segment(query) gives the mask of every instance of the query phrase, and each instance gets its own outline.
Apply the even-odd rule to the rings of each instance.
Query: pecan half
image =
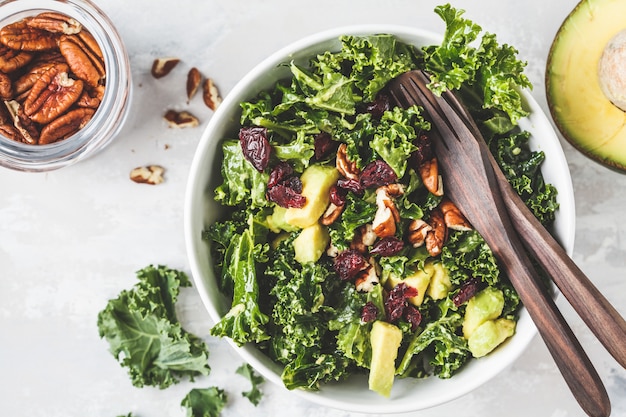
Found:
[[[341,143],[337,150],[336,163],[336,167],[340,174],[347,179],[358,180],[359,178],[360,171],[357,167],[355,162],[349,160],[347,156],[347,146],[345,143]]]
[[[445,197],[440,203],[439,207],[443,215],[446,226],[450,229],[460,231],[467,231],[472,230],[472,226],[454,203]]]
[[[55,119],[69,109],[79,98],[83,90],[83,81],[71,79],[68,75],[68,69],[66,64],[56,64],[45,72],[32,87],[24,104],[24,113],[34,121],[41,124],[45,124],[50,122]]]
[[[48,144],[65,139],[74,134],[84,127],[91,119],[96,110],[88,108],[79,108],[68,112],[48,124],[41,130],[41,134],[39,140],[39,144]]]
[[[132,170],[130,174],[130,179],[137,183],[143,183],[151,185],[156,185],[161,183],[164,181],[163,174],[165,171],[163,167],[156,165],[150,165],[148,166],[138,167]]]
[[[321,224],[328,226],[335,222],[339,217],[343,211],[345,205],[337,205],[331,202],[322,216],[320,220]]]
[[[76,20],[64,14],[53,12],[44,12],[27,20],[27,25],[33,28],[44,30],[49,32],[69,35],[79,33],[82,29],[82,25]]]
[[[97,109],[99,106],[104,96],[105,86],[99,86],[94,88],[86,85],[80,97],[76,103],[77,107]]]
[[[82,31],[75,35],[63,35],[59,40],[59,49],[75,76],[84,81],[92,87],[96,87],[103,84],[106,75],[104,59],[102,52],[97,42],[88,31]]]
[[[426,248],[431,256],[435,257],[441,254],[444,245],[447,238],[447,227],[445,223],[443,214],[438,207],[432,211],[428,222],[432,230],[427,232],[425,240]]]
[[[22,142],[22,137],[19,132],[13,125],[7,124],[1,124],[0,127],[0,135],[1,135],[7,138],[18,142]]]
[[[39,132],[32,120],[25,115],[22,105],[14,100],[9,101],[5,101],[5,105],[12,118],[15,129],[19,132],[22,142],[30,144],[37,144],[39,139]]]
[[[0,71],[8,74],[13,72],[23,67],[29,63],[33,58],[33,54],[28,52],[18,51],[12,49],[4,45],[0,45]]]
[[[29,70],[16,80],[14,83],[15,94],[21,94],[30,90],[37,80],[49,69],[56,64],[53,62],[40,62],[31,66]]]
[[[350,248],[357,251],[361,253],[367,253],[367,247],[373,245],[378,237],[374,231],[372,224],[365,224],[357,229],[353,238],[350,244]]]
[[[426,237],[428,232],[432,230],[432,227],[422,219],[415,219],[410,222],[408,227],[407,234],[407,240],[411,243],[413,247],[419,247],[425,244]]]
[[[169,74],[173,69],[180,61],[180,58],[170,57],[164,58],[158,58],[154,60],[152,65],[151,72],[152,76],[157,79],[165,76]]]
[[[168,123],[169,127],[180,128],[195,127],[199,125],[199,121],[194,115],[187,111],[182,111],[178,112],[173,110],[169,110],[165,113],[164,118]]]
[[[396,233],[396,222],[399,222],[400,218],[399,213],[392,198],[388,194],[384,186],[378,188],[376,191],[376,198],[377,210],[372,225],[374,233],[381,238],[392,236]]]
[[[382,189],[391,197],[397,198],[404,194],[405,189],[403,185],[398,183],[392,183],[394,184],[390,184],[382,186]]]
[[[0,31],[0,42],[10,48],[15,50],[28,51],[40,51],[52,49],[57,46],[57,35],[46,31],[28,26],[28,18],[3,27]]]
[[[0,104],[0,125],[11,124],[12,126],[13,122],[13,117],[9,110],[9,101],[4,100],[4,102]]]
[[[374,265],[370,264],[368,267],[361,271],[356,275],[355,282],[355,286],[357,291],[362,292],[369,292],[373,290],[376,285],[379,285],[379,278],[377,274],[376,269]]]
[[[211,78],[207,78],[203,84],[203,100],[206,105],[212,110],[216,110],[219,105],[221,104],[222,100],[219,91]]]
[[[441,178],[439,174],[438,167],[438,163],[436,158],[431,158],[433,159],[423,161],[420,165],[419,170],[420,176],[424,185],[429,192],[437,196],[443,195],[443,190]]]
[[[3,100],[11,100],[13,97],[13,86],[11,80],[8,75],[7,75],[0,71],[0,98]]]
[[[202,76],[199,70],[195,66],[189,70],[187,77],[186,88],[188,102],[194,97],[198,90],[201,84],[202,80]]]

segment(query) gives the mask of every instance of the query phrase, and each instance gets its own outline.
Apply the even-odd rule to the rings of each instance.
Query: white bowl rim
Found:
[[[507,368],[518,359],[536,335],[536,329],[526,310],[522,309],[518,323],[518,330],[514,338],[515,343],[509,343],[482,359],[473,361],[451,379],[444,380],[434,377],[423,380],[406,379],[395,382],[391,398],[387,399],[367,390],[367,381],[358,381],[363,392],[343,391],[347,382],[325,385],[315,392],[296,389],[292,392],[317,404],[353,412],[386,414],[416,411],[433,407],[461,397],[488,381]],[[386,33],[398,36],[418,39],[426,44],[439,42],[443,36],[433,32],[406,26],[383,24],[365,24],[338,27],[304,37],[278,50],[259,63],[238,82],[228,94],[209,122],[201,138],[192,162],[185,194],[184,209],[184,225],[185,241],[193,280],[204,305],[212,319],[216,322],[222,317],[209,295],[205,280],[205,271],[199,261],[198,245],[203,243],[199,237],[198,210],[198,190],[207,190],[199,174],[205,162],[205,154],[211,145],[211,139],[216,129],[226,121],[233,106],[239,106],[241,96],[253,80],[280,64],[286,62],[298,51],[309,48],[324,42],[336,40],[343,35],[366,35]],[[575,210],[573,189],[565,155],[552,125],[538,104],[528,92],[523,92],[524,100],[532,111],[525,125],[521,123],[522,129],[541,132],[542,138],[540,143],[531,134],[530,147],[543,150],[558,176],[552,179],[545,171],[546,181],[557,184],[559,204],[563,210],[559,210],[555,224],[556,235],[570,257],[573,251],[575,227]],[[280,378],[280,366],[268,363],[269,359],[251,345],[239,346],[227,339],[240,356],[266,378],[286,390]],[[480,372],[471,372],[475,366],[481,366]],[[435,388],[425,390],[425,383]],[[253,94],[245,96],[251,98]]]

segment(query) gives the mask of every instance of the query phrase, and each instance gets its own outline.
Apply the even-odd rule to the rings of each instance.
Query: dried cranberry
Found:
[[[325,132],[321,132],[314,137],[314,155],[316,160],[320,160],[330,153],[330,152],[338,147],[338,142],[334,141],[329,133]]]
[[[342,280],[348,280],[354,277],[368,265],[367,260],[357,250],[345,250],[336,257],[334,261],[334,269]]]
[[[361,319],[364,323],[368,323],[374,321],[376,318],[378,314],[378,309],[373,302],[369,301],[363,306],[363,308],[361,312]]]
[[[466,302],[474,296],[478,292],[479,286],[479,282],[480,281],[473,277],[463,282],[457,294],[456,294],[451,298],[455,306],[458,307]]]
[[[291,189],[297,193],[299,194],[302,193],[302,189],[303,187],[302,182],[300,178],[296,176],[292,176],[284,180],[281,184]]]
[[[239,139],[244,157],[260,172],[264,170],[270,160],[271,148],[267,135],[267,129],[260,127],[245,127],[240,129],[239,134]]]
[[[390,99],[388,95],[384,93],[379,93],[375,99],[375,100],[371,102],[366,104],[364,111],[371,114],[373,118],[380,119],[384,112],[390,110],[391,106],[390,103]]]
[[[356,180],[352,179],[340,179],[337,181],[337,185],[339,188],[347,190],[359,195],[363,193],[363,187],[362,187],[360,182]]]
[[[283,184],[279,184],[267,190],[266,197],[268,200],[274,202],[278,205],[285,208],[293,207],[294,208],[301,208],[305,205],[306,201],[306,197],[297,192],[293,189]]]
[[[360,178],[362,188],[377,187],[397,182],[398,178],[395,172],[387,163],[382,160],[375,160],[367,165],[362,172]]]
[[[417,290],[413,287],[407,285],[403,282],[401,282],[390,291],[384,305],[386,310],[387,320],[390,322],[395,322],[402,317],[405,309],[408,305],[408,299],[417,295]]]
[[[416,307],[412,305],[408,305],[404,311],[403,316],[406,321],[411,324],[411,330],[416,331],[421,322],[422,318],[421,312]]]
[[[424,161],[430,161],[434,156],[432,148],[432,142],[429,136],[423,132],[418,136],[415,144],[417,148],[413,155],[414,161],[415,159],[416,166],[420,166]]]
[[[293,175],[293,169],[289,163],[281,161],[273,168],[269,176],[269,179],[267,185],[268,189],[273,187],[277,185],[287,178]]]
[[[392,256],[396,254],[402,250],[404,246],[403,240],[393,236],[389,236],[391,237],[386,237],[379,240],[375,243],[370,251],[371,254],[377,254],[381,256],[386,257]]]
[[[340,188],[336,185],[333,185],[330,190],[329,195],[329,201],[337,206],[342,206],[345,204],[347,191],[348,190]]]

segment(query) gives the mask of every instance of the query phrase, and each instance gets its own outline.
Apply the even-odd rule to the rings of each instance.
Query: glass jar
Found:
[[[43,12],[57,12],[70,17],[81,23],[84,28],[90,32],[102,50],[106,74],[104,94],[97,109],[89,122],[70,137],[50,144],[29,144],[10,139],[0,134],[0,166],[22,171],[37,172],[54,170],[77,162],[94,154],[109,144],[120,131],[129,112],[132,90],[130,65],[127,53],[121,38],[109,18],[95,5],[88,0],[0,0],[0,27]]]

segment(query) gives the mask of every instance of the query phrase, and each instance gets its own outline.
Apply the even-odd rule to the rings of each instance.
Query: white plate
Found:
[[[396,35],[400,40],[420,47],[440,43],[441,36],[412,28],[386,25],[364,25],[339,28],[307,37],[280,50],[265,59],[241,80],[226,97],[212,118],[203,134],[192,163],[185,198],[184,224],[185,238],[192,276],[202,300],[212,319],[216,322],[221,318],[221,312],[228,311],[230,304],[219,292],[213,270],[208,243],[201,238],[202,231],[217,218],[221,207],[213,200],[214,190],[222,181],[220,173],[220,142],[227,137],[236,138],[239,124],[240,103],[251,99],[260,91],[272,87],[278,79],[290,76],[289,70],[279,65],[293,59],[305,65],[313,55],[329,50],[334,51],[340,49],[340,35],[367,35],[385,33]],[[343,382],[324,385],[317,393],[294,389],[295,394],[322,405],[362,413],[394,413],[414,411],[436,406],[464,395],[492,378],[513,363],[521,354],[536,334],[536,329],[526,310],[522,309],[515,336],[491,354],[478,360],[472,360],[459,372],[450,379],[444,380],[434,377],[420,380],[412,379],[396,379],[389,400],[368,390],[366,377],[355,377]],[[557,186],[560,208],[554,225],[556,235],[570,256],[573,249],[575,225],[574,199],[571,180],[565,156],[552,126],[539,106],[529,94],[523,94],[531,116],[520,122],[521,128],[532,132],[530,144],[533,149],[542,150],[547,156],[542,170],[546,181]],[[274,363],[252,345],[240,347],[230,342],[240,355],[267,379],[282,386],[280,376],[282,367]]]

